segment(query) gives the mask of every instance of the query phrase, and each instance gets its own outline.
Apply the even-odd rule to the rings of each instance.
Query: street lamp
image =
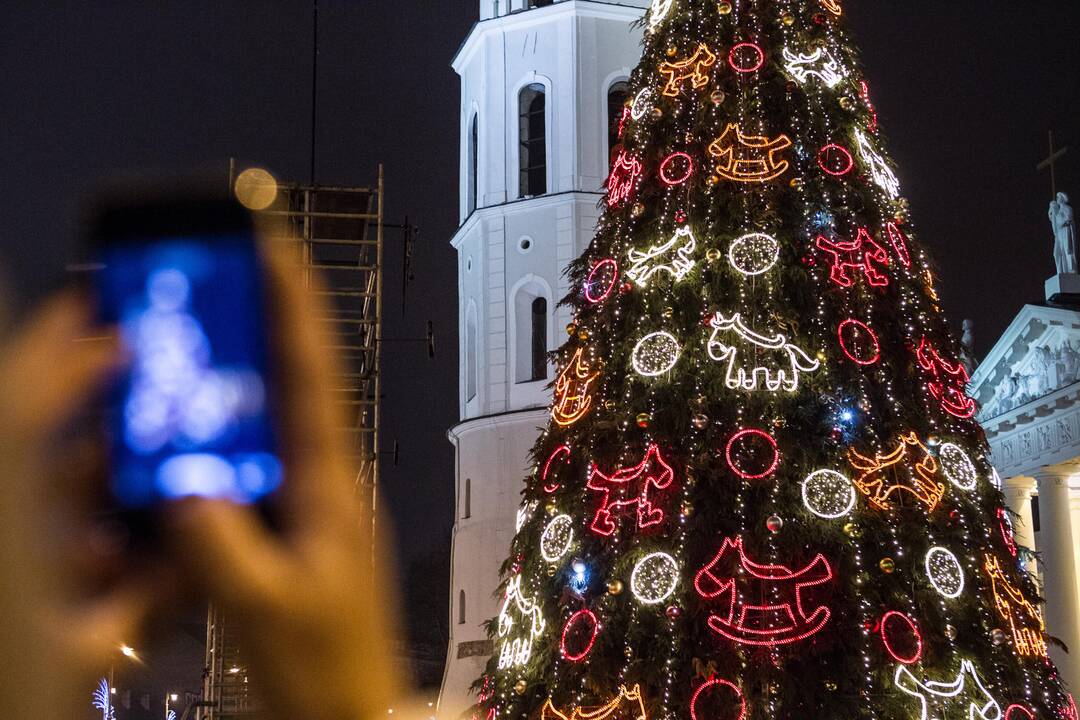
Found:
[[[176,703],[179,697],[177,693],[167,693],[165,697],[165,720],[170,720],[170,703]]]
[[[120,648],[121,653],[125,656],[131,659],[136,660],[139,658],[135,650],[130,646],[126,645],[122,645]]]

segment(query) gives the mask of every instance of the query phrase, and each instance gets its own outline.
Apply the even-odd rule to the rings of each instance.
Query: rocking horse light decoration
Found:
[[[729,123],[723,133],[708,148],[709,153],[716,161],[715,172],[722,177],[733,181],[751,183],[760,183],[770,181],[779,177],[789,169],[790,163],[786,160],[778,157],[779,153],[792,146],[792,142],[788,136],[781,135],[773,139],[763,136],[744,135],[736,123]]]

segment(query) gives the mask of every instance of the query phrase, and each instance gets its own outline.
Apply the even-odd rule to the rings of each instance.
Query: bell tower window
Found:
[[[530,84],[521,90],[519,97],[519,197],[543,195],[547,192],[546,128],[546,97],[544,85]]]

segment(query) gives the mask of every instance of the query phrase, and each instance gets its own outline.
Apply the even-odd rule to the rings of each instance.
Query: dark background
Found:
[[[307,180],[309,157],[312,16],[310,0],[108,0],[104,2],[7,0],[0,22],[0,203],[0,264],[22,305],[55,287],[78,243],[77,207],[95,180],[118,169],[187,166],[218,168],[225,183],[228,158],[269,167],[282,179]],[[848,0],[846,15],[866,62],[872,96],[922,239],[942,266],[938,284],[951,320],[976,319],[978,353],[984,355],[1023,304],[1043,300],[1042,282],[1054,272],[1048,221],[1049,177],[1034,167],[1047,153],[1047,129],[1073,148],[1059,165],[1059,187],[1080,198],[1080,7],[1074,0],[911,0]],[[475,0],[322,0],[317,180],[322,183],[369,184],[380,161],[386,164],[389,221],[408,218],[422,228],[405,309],[401,312],[401,246],[397,232],[388,232],[385,337],[422,337],[426,320],[434,320],[440,352],[429,362],[420,346],[390,344],[384,361],[384,440],[401,442],[401,464],[383,467],[382,492],[397,524],[412,636],[439,654],[445,642],[449,536],[453,518],[453,456],[444,432],[457,418],[456,257],[447,243],[458,223],[458,81],[448,64],[478,14]],[[172,643],[180,652],[153,651],[147,659],[159,682],[195,690],[201,663],[202,628],[192,622]]]

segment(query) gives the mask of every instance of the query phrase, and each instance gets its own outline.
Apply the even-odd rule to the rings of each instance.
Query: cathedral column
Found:
[[[1072,687],[1080,687],[1080,619],[1077,585],[1076,552],[1073,540],[1069,480],[1078,470],[1074,467],[1058,465],[1045,467],[1036,472],[1039,493],[1040,521],[1040,551],[1042,555],[1047,632],[1061,639],[1072,652],[1067,654],[1052,646],[1050,653],[1066,682]]]
[[[1002,486],[1008,508],[1012,514],[1013,527],[1015,540],[1018,546],[1036,552],[1036,546],[1031,503],[1035,488],[1035,480],[1029,477],[1021,476],[1006,479]],[[1031,557],[1026,564],[1026,569],[1033,574],[1037,572],[1035,560]]]

